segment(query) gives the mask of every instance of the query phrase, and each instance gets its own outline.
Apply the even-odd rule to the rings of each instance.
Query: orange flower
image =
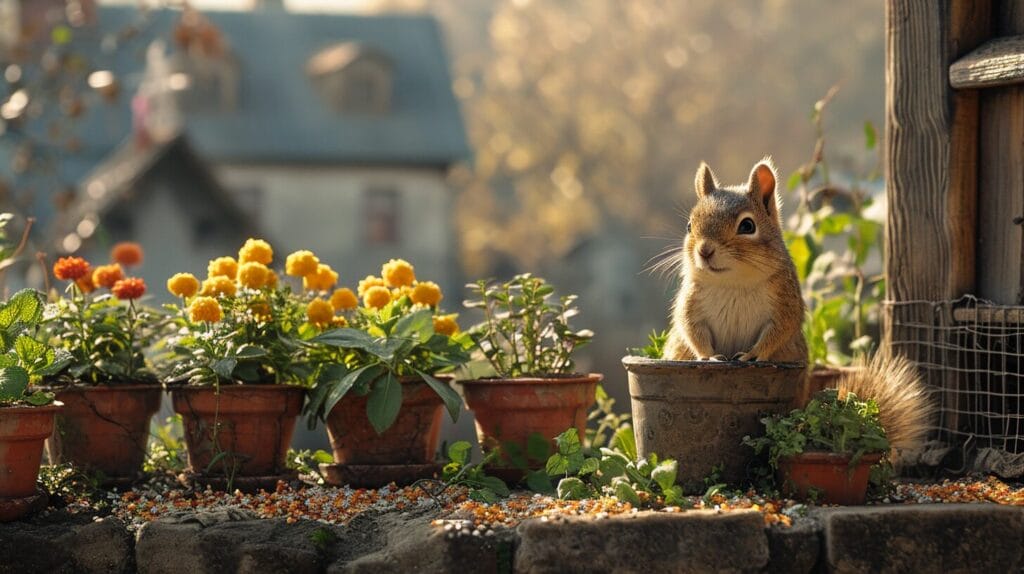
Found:
[[[457,315],[453,314],[448,315],[436,316],[433,319],[433,323],[434,331],[439,334],[445,335],[450,337],[459,332],[459,327],[456,321]]]
[[[351,309],[358,307],[359,303],[358,299],[351,289],[347,288],[342,288],[335,291],[331,296],[330,301],[336,312]]]
[[[129,267],[141,264],[143,260],[143,251],[140,245],[134,242],[121,242],[114,245],[111,251],[111,260],[126,267]]]
[[[385,286],[384,279],[370,275],[359,282],[357,292],[360,297],[363,297],[368,289],[375,286]]]
[[[392,259],[383,265],[382,270],[382,276],[387,286],[392,287],[399,287],[412,286],[415,281],[414,267],[406,261],[402,259]]]
[[[261,239],[249,238],[239,251],[238,263],[257,262],[265,265],[269,265],[273,258],[273,250],[269,243]]]
[[[208,322],[213,323],[221,321],[223,317],[223,311],[217,300],[206,296],[195,297],[189,308],[189,319],[193,322]]]
[[[112,288],[116,283],[124,278],[122,268],[118,263],[98,266],[93,272],[92,279],[94,284],[99,287]]]
[[[318,258],[310,251],[306,250],[300,250],[287,255],[285,271],[289,276],[302,277],[315,273],[320,262]]]
[[[328,302],[320,298],[315,298],[307,305],[307,317],[309,322],[321,326],[326,325],[330,323],[334,314],[334,309]]]
[[[87,261],[80,257],[62,257],[56,261],[53,267],[53,273],[58,280],[76,281],[88,275],[90,271],[90,267]]]
[[[337,283],[338,277],[338,273],[332,270],[330,266],[322,263],[318,265],[315,273],[308,275],[303,278],[303,283],[304,289],[311,291],[325,291],[329,290]]]
[[[200,286],[199,281],[195,276],[189,273],[177,273],[167,280],[167,287],[169,292],[178,297],[186,298],[194,296],[198,291]]]
[[[415,303],[433,307],[437,306],[443,297],[440,287],[435,283],[431,281],[417,283],[413,288],[410,296],[411,300]]]
[[[118,299],[125,300],[139,299],[145,292],[146,288],[145,282],[140,278],[129,277],[116,282],[111,289],[112,292]]]
[[[373,286],[366,290],[363,296],[364,303],[366,307],[379,309],[382,308],[391,302],[391,293],[386,287],[378,286]]]
[[[225,276],[210,277],[203,281],[200,294],[204,296],[212,296],[214,297],[223,295],[230,296],[234,296],[237,291],[237,287],[234,281]]]
[[[238,267],[237,261],[231,257],[226,256],[211,260],[208,265],[208,277],[224,276],[231,279],[235,279]]]
[[[79,289],[84,293],[90,293],[95,290],[96,287],[93,281],[91,274],[87,274],[75,282]]]

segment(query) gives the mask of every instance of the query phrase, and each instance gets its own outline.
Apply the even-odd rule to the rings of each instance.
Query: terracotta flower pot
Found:
[[[56,403],[51,405],[36,407],[0,407],[0,522],[17,519],[29,510],[30,506],[21,503],[20,499],[26,499],[36,496],[37,491],[36,484],[41,462],[44,442],[53,431],[55,414],[60,410],[61,405]]]
[[[571,427],[577,428],[581,440],[584,434],[588,412],[595,399],[596,386],[604,377],[599,374],[545,378],[497,379],[480,379],[460,382],[466,402],[474,414],[479,444],[486,451],[510,442],[517,445],[525,455],[530,435],[537,433],[549,440],[554,453],[554,437]],[[529,468],[542,468],[545,461],[527,459]],[[505,462],[511,466],[511,461],[504,457]]]
[[[402,405],[395,423],[379,436],[369,421],[366,412],[368,396],[346,396],[333,407],[326,420],[326,424],[335,462],[346,465],[408,465],[433,463],[438,446],[443,415],[443,401],[428,385],[418,378],[403,378],[401,382],[402,392]],[[439,380],[450,382],[452,377],[437,376]]]
[[[857,505],[865,502],[871,467],[879,462],[882,453],[871,453],[863,455],[854,467],[850,467],[851,455],[820,452],[810,452],[788,457],[784,457],[779,460],[779,479],[785,494],[802,499],[813,498],[819,503],[824,504]]]
[[[160,406],[162,388],[158,385],[131,385],[103,386],[82,386],[54,389],[56,396],[65,406],[56,418],[56,432],[46,441],[49,460],[54,463],[67,462],[91,471],[99,471],[109,480],[129,480],[139,475],[146,454],[151,419]]]
[[[192,471],[202,475],[249,477],[278,475],[286,471],[285,459],[293,435],[296,419],[301,410],[306,390],[300,387],[281,385],[221,385],[218,390],[214,387],[179,387],[171,390],[173,411],[182,415],[189,466]]]

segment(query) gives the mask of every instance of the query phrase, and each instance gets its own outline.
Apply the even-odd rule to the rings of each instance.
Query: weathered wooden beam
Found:
[[[992,40],[954,62],[949,69],[950,84],[957,89],[976,89],[1024,83],[1024,36],[1010,36]]]

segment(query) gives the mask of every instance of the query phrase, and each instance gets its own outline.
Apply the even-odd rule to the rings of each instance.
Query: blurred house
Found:
[[[48,221],[53,252],[80,252],[102,261],[113,241],[140,240],[149,254],[142,275],[160,285],[171,272],[205,273],[206,260],[213,254],[233,254],[248,234],[262,235],[274,243],[279,264],[291,250],[312,249],[351,285],[392,257],[406,257],[426,276],[450,290],[460,285],[452,227],[452,194],[446,179],[449,166],[469,156],[463,124],[454,98],[441,35],[435,21],[427,16],[362,16],[290,13],[278,7],[247,12],[141,11],[132,7],[97,7],[94,25],[76,29],[73,46],[97,71],[88,80],[99,93],[108,84],[122,94],[112,103],[95,102],[77,123],[79,150],[61,160],[62,177],[79,183],[71,201]]]

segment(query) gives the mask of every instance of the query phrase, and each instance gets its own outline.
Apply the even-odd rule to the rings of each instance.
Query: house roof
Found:
[[[204,17],[221,31],[240,75],[238,105],[231,111],[185,111],[183,129],[199,154],[214,162],[234,162],[370,164],[446,166],[470,156],[464,128],[454,95],[440,31],[432,17],[413,15],[363,16],[295,13],[279,10],[260,10],[248,12],[203,12]],[[157,9],[142,16],[136,8],[104,6],[99,9],[98,30],[84,32],[77,44],[101,66],[110,67],[122,81],[125,93],[117,106],[100,106],[83,120],[80,133],[83,144],[101,156],[115,148],[131,130],[131,114],[127,96],[134,92],[143,76],[146,46],[155,38],[170,39],[181,12]],[[316,92],[306,70],[310,59],[325,49],[349,41],[391,58],[394,81],[390,112],[379,115],[342,114],[330,108]],[[120,35],[123,43],[111,52],[103,43],[113,35]],[[135,37],[122,33],[136,28]]]

